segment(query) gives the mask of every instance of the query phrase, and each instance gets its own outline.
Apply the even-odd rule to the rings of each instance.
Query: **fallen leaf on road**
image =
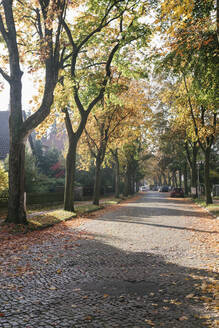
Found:
[[[150,325],[153,326],[155,325],[151,320],[145,319],[145,322]]]
[[[163,306],[164,311],[165,310],[169,310],[169,307]]]
[[[188,317],[187,316],[183,316],[178,319],[181,321],[188,320]]]

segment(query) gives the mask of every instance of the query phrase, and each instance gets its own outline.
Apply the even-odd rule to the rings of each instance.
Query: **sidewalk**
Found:
[[[44,207],[40,210],[28,210],[27,213],[28,225],[25,226],[21,225],[14,225],[12,224],[7,226],[4,223],[7,213],[7,208],[0,216],[0,233],[24,233],[35,230],[40,230],[45,228],[50,227],[58,223],[72,219],[91,212],[97,211],[104,208],[109,206],[118,204],[122,199],[118,199],[111,197],[105,197],[100,199],[100,203],[98,207],[98,205],[93,205],[92,200],[88,201],[77,201],[74,203],[75,207],[75,212],[71,212],[63,210],[63,204],[51,206]]]

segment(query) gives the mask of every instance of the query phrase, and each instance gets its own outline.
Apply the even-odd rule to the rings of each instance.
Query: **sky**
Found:
[[[25,73],[25,69],[23,67],[24,75],[23,73],[22,84],[22,106],[23,110],[27,111],[31,110],[29,102],[32,98],[34,94],[37,94],[36,89],[32,80],[30,74]],[[9,87],[8,83],[4,81],[4,80],[0,75],[0,82],[4,82],[4,87],[2,91],[0,88],[0,111],[4,111],[9,109]],[[150,23],[154,21],[154,16],[152,11],[152,14],[147,16],[140,20],[146,23]],[[160,36],[156,35],[155,35],[151,43],[152,48],[156,45],[161,43]],[[1,53],[3,49],[1,45],[0,44],[0,51]]]
[[[29,102],[31,99],[36,90],[36,88],[34,88],[32,80],[27,77],[24,76],[23,79],[23,83],[22,100],[23,110],[28,111],[30,104],[29,106]],[[3,111],[8,110],[9,100],[9,86],[7,82],[4,83],[4,88],[1,92],[0,90],[0,111]]]

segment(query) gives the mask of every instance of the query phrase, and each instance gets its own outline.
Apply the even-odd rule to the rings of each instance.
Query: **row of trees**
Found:
[[[172,154],[175,155],[175,159],[168,163],[169,157],[161,158],[160,164],[161,172],[168,164],[174,175],[175,167],[179,167],[180,172],[184,171],[185,183],[187,179],[186,167],[188,163],[191,170],[191,184],[197,197],[197,158],[202,158],[201,153],[202,151],[204,162],[204,179],[206,198],[208,204],[212,203],[210,180],[210,165],[211,153],[218,131],[217,117],[218,111],[218,89],[219,83],[217,67],[218,49],[218,3],[210,0],[202,1],[195,1],[181,3],[180,1],[173,2],[163,1],[160,9],[159,30],[166,33],[166,35],[163,45],[164,51],[159,51],[158,61],[156,59],[156,73],[165,80],[159,94],[161,107],[167,112],[168,132],[163,134],[163,139],[172,137],[175,143],[171,146],[168,142],[163,144],[165,154],[169,146],[173,148]]]
[[[1,43],[3,47],[3,63],[0,69],[1,76],[10,84],[10,123],[9,190],[8,222],[27,223],[24,202],[24,178],[25,144],[29,134],[36,128],[40,136],[45,134],[47,129],[55,120],[60,121],[60,128],[64,119],[68,139],[68,149],[66,153],[64,210],[74,211],[74,195],[76,160],[76,152],[80,153],[81,159],[86,154],[91,154],[96,163],[94,203],[99,204],[100,169],[105,159],[113,160],[117,171],[116,175],[119,182],[119,166],[123,165],[126,171],[126,193],[131,193],[139,171],[139,165],[149,157],[148,149],[157,156],[156,138],[153,133],[158,133],[162,139],[180,136],[180,142],[171,147],[164,141],[162,151],[170,151],[177,156],[177,161],[182,162],[182,156],[179,150],[183,143],[192,172],[192,185],[195,186],[195,160],[199,146],[205,155],[205,182],[207,203],[211,202],[209,179],[209,161],[211,148],[215,140],[217,107],[216,102],[216,93],[218,82],[215,67],[218,48],[217,28],[213,14],[215,12],[214,1],[208,0],[201,2],[197,0],[181,2],[130,0],[87,1],[49,0],[22,1],[2,0],[0,7],[0,21]],[[38,96],[34,96],[30,104],[32,114],[24,121],[22,117],[22,74],[27,71],[35,77],[37,87],[39,91]],[[146,87],[142,79],[146,77],[145,61],[149,67],[148,59],[153,60],[153,64],[159,77],[159,92],[151,96],[154,82]],[[153,28],[156,34],[161,32],[165,39],[162,43],[162,49],[154,50],[152,58],[147,55],[152,53],[147,51]],[[159,131],[160,109],[167,111],[168,131]],[[156,159],[162,172],[167,160],[174,172],[173,154],[172,159],[161,158]],[[157,11],[157,20],[149,25],[145,23],[150,10]],[[89,163],[87,156],[84,162]],[[152,147],[150,143],[156,141]]]
[[[114,74],[120,75],[124,67],[128,73],[130,51],[134,48],[141,47],[146,44],[150,34],[150,28],[138,19],[145,14],[145,5],[143,1],[120,0],[75,2],[66,0],[54,0],[24,1],[2,0],[0,7],[0,23],[1,41],[4,47],[5,55],[5,61],[0,69],[0,73],[10,86],[10,120],[9,189],[8,222],[27,223],[24,202],[24,178],[25,144],[29,134],[47,118],[54,105],[53,112],[62,112],[65,116],[65,122],[69,140],[66,161],[66,174],[64,209],[74,211],[74,191],[76,152],[78,142],[85,128],[89,116],[96,104],[104,101],[105,92],[116,87],[113,83],[109,83],[112,76],[111,68],[113,60],[118,66]],[[39,96],[32,99],[36,108],[32,108],[32,113],[24,122],[22,116],[22,75],[27,66],[29,71],[37,76],[44,76],[44,80],[38,79]],[[57,97],[54,102],[54,93]]]

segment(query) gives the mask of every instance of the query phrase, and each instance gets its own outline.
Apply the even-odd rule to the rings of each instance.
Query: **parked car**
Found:
[[[165,186],[161,186],[159,189],[159,192],[168,192],[169,191],[169,187],[164,185]]]
[[[140,189],[140,191],[148,191],[149,189],[149,187],[147,186],[142,186],[138,189]]]
[[[173,189],[170,194],[171,197],[184,197],[184,192],[182,188],[173,188]]]

